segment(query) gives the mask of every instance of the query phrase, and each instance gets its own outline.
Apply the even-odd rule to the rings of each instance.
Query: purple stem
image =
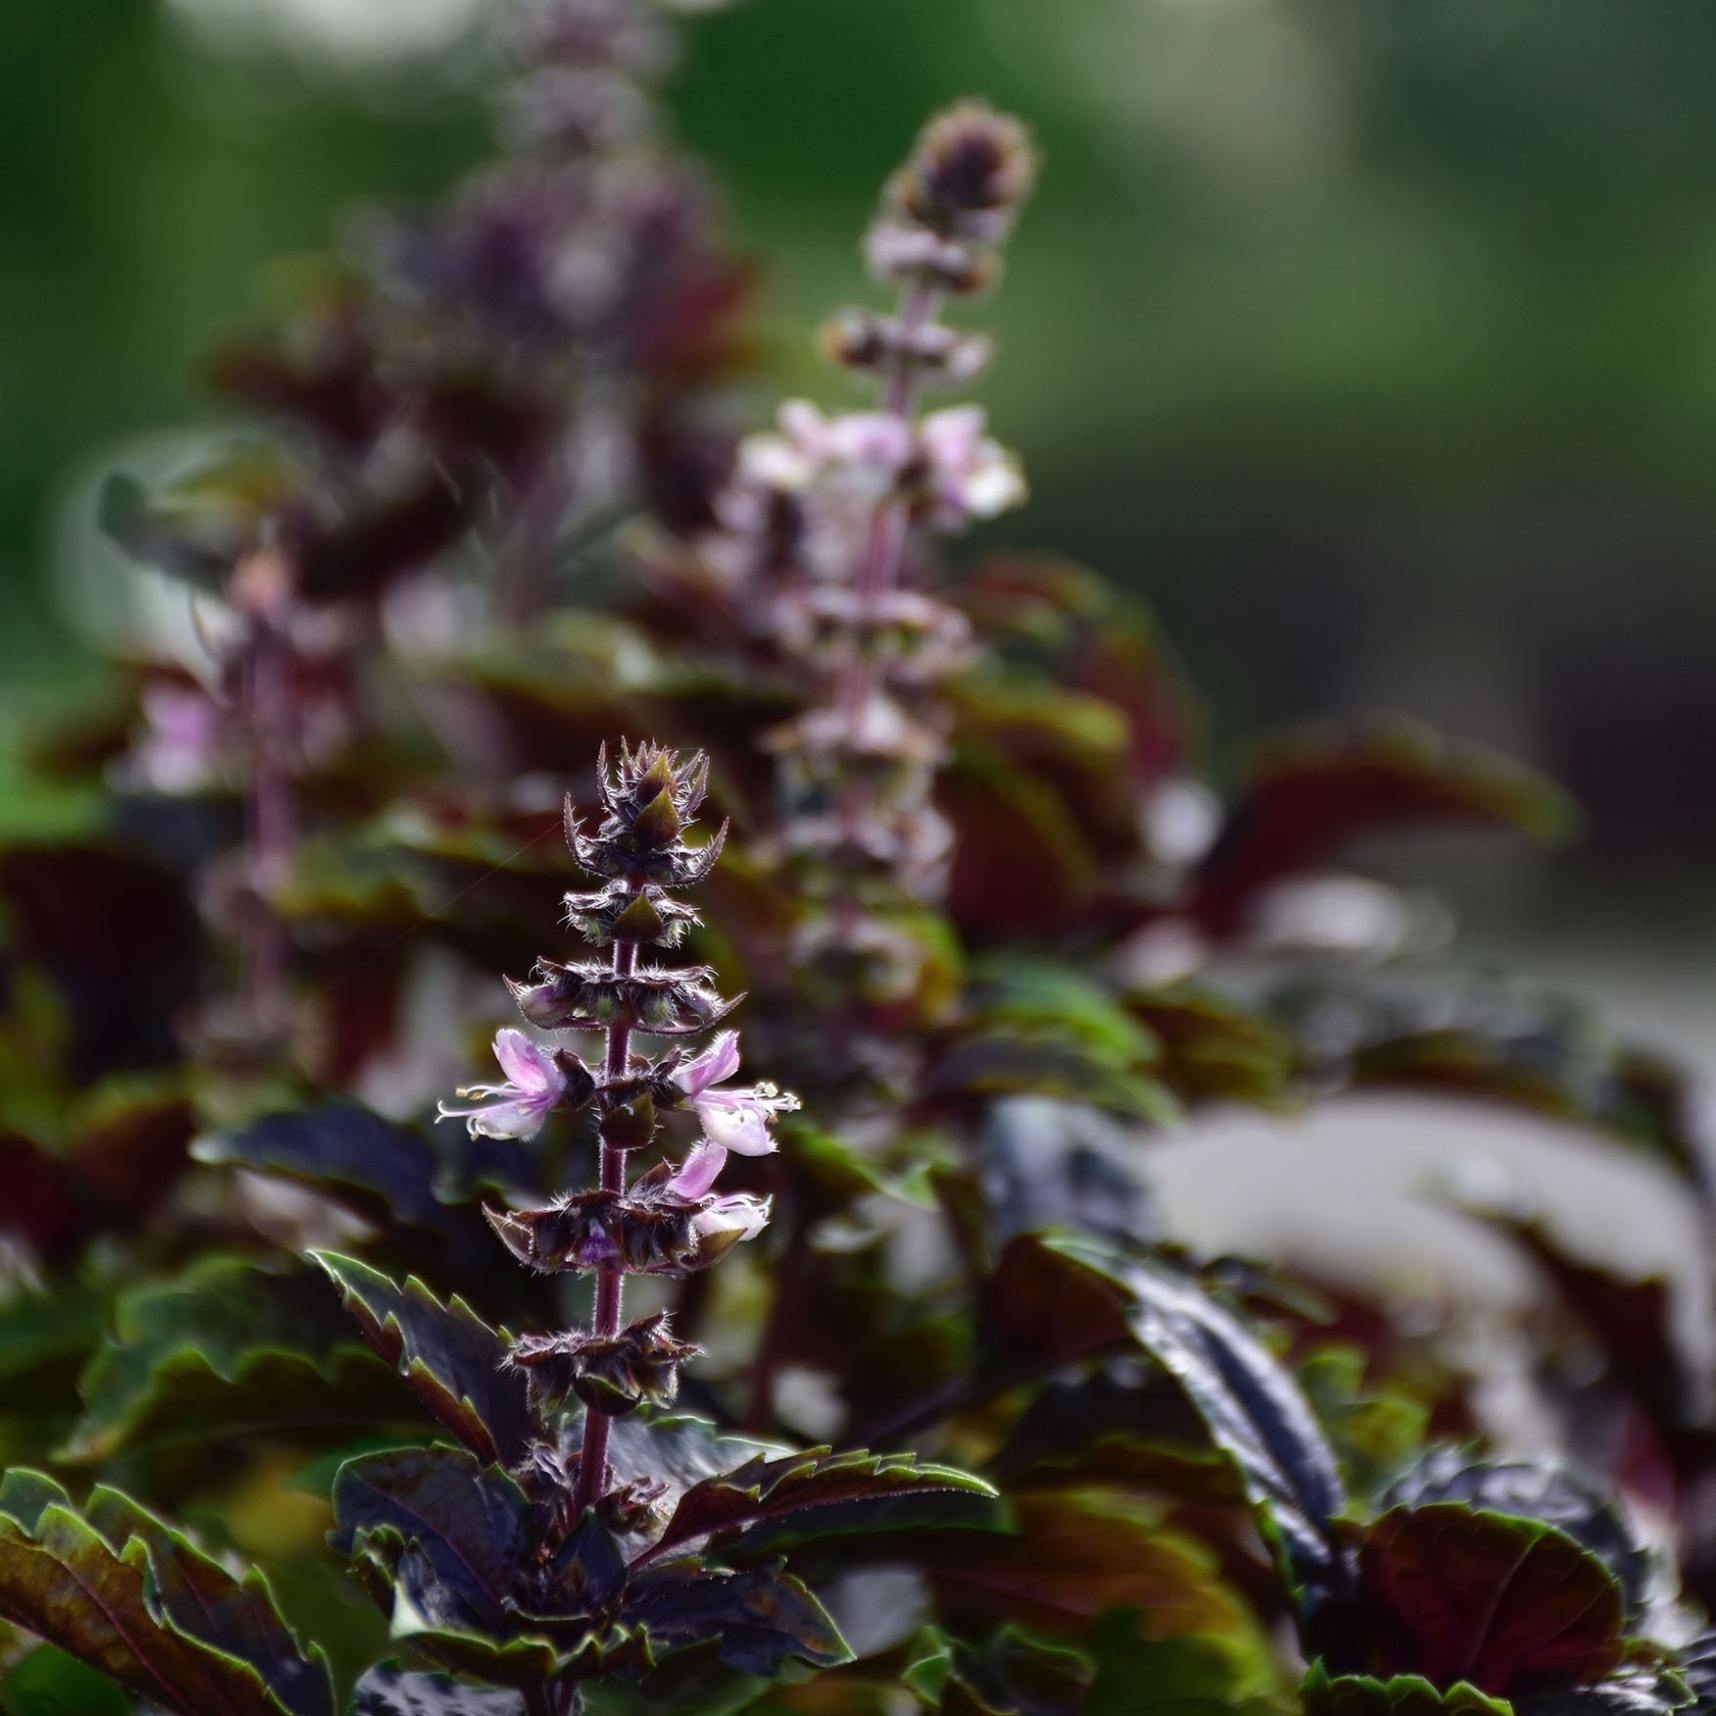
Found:
[[[256,618],[244,670],[244,698],[251,753],[251,779],[246,811],[249,880],[252,893],[243,947],[242,994],[253,1025],[264,1034],[276,1033],[284,1023],[290,946],[286,928],[273,909],[268,896],[288,874],[297,837],[296,804],[284,747],[292,722],[289,650],[282,626],[270,617]]]
[[[610,1416],[587,1406],[584,1437],[574,1501],[577,1514],[594,1504],[605,1492]],[[610,1338],[619,1332],[624,1282],[623,1270],[618,1265],[601,1267],[597,1272],[593,1332],[597,1337]],[[607,1028],[604,1076],[606,1083],[623,1078],[628,1068],[631,1026],[624,1014]],[[603,1192],[623,1193],[626,1182],[625,1152],[603,1142],[600,1157],[600,1185]],[[637,947],[632,941],[614,941],[612,970],[616,977],[629,976],[634,969]]]

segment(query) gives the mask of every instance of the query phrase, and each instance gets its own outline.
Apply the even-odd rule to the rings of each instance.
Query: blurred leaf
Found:
[[[1174,1097],[1153,1073],[1161,1061],[1161,1046],[1149,1030],[1097,985],[1068,970],[1042,962],[1014,961],[997,967],[979,986],[970,1001],[970,1018],[936,1057],[925,1084],[931,1098],[1039,1094],[1083,1102],[1155,1124],[1170,1124],[1180,1116]]]
[[[1084,1103],[1032,1095],[1004,1097],[988,1105],[980,1137],[982,1185],[991,1235],[1002,1242],[1020,1232],[1066,1229],[1121,1243],[1148,1244],[1160,1235],[1160,1223],[1146,1165],[1150,1137],[1141,1125],[1119,1121]]]
[[[179,1277],[134,1288],[119,1298],[113,1332],[103,1339],[78,1382],[85,1409],[59,1457],[88,1463],[145,1443],[284,1428],[343,1427],[386,1419],[386,1374],[330,1313],[334,1308],[308,1273],[276,1274],[235,1257],[205,1256]]]
[[[1279,738],[1255,765],[1252,784],[1232,809],[1220,837],[1196,870],[1189,909],[1210,931],[1223,936],[1241,927],[1250,902],[1271,882],[1327,864],[1360,837],[1426,825],[1461,824],[1515,830],[1541,840],[1566,839],[1577,821],[1570,799],[1544,777],[1493,753],[1448,747],[1416,722],[1394,719],[1344,727],[1325,724]]]
[[[1439,1686],[1466,1680],[1497,1697],[1558,1682],[1575,1685],[1599,1680],[1620,1662],[1622,1647],[1623,1604],[1620,1586],[1600,1561],[1562,1531],[1529,1519],[1477,1510],[1456,1501],[1394,1507],[1370,1525],[1359,1548],[1361,1592],[1377,1664],[1390,1674],[1421,1674]]]
[[[352,1102],[332,1101],[307,1111],[279,1112],[240,1126],[202,1135],[191,1147],[196,1159],[208,1164],[237,1166],[285,1176],[329,1193],[404,1246],[455,1279],[482,1281],[493,1264],[492,1238],[475,1209],[445,1206],[435,1197],[440,1163],[421,1131],[391,1123]]]
[[[1096,1661],[1096,1676],[1079,1716],[1270,1716],[1290,1708],[1277,1683],[1279,1677],[1265,1640],[1254,1634],[1183,1635],[1165,1639],[1152,1636],[1148,1617],[1124,1610],[1102,1617],[1092,1635],[1091,1649]]]
[[[1398,1477],[1421,1448],[1429,1423],[1430,1407],[1415,1396],[1385,1383],[1366,1386],[1367,1357],[1361,1348],[1331,1344],[1315,1349],[1298,1364],[1298,1381],[1337,1455],[1350,1491],[1360,1498],[1374,1498],[1388,1483]]]
[[[1158,1639],[1186,1634],[1257,1635],[1256,1624],[1241,1599],[1223,1583],[1215,1556],[1204,1544],[1167,1524],[1164,1507],[1118,1490],[1072,1487],[1018,1492],[1009,1498],[1018,1534],[979,1543],[945,1543],[930,1563],[939,1603],[956,1626],[978,1628],[1009,1621],[1055,1634],[1085,1639],[1103,1612],[1124,1607],[1145,1612],[1149,1634]]]
[[[1130,1357],[1109,1359],[1087,1376],[1054,1375],[1039,1387],[986,1468],[1001,1477],[1007,1490],[1035,1483],[1105,1482],[1172,1497],[1180,1503],[1241,1504],[1245,1494],[1230,1459],[1210,1445],[1202,1420],[1178,1384],[1158,1367]]]
[[[1545,1222],[1458,1204],[1464,1212],[1507,1238],[1538,1266],[1567,1309],[1601,1349],[1608,1372],[1640,1407],[1674,1469],[1685,1478],[1716,1456],[1716,1438],[1699,1407],[1699,1395],[1707,1390],[1694,1387],[1685,1357],[1674,1335],[1672,1287],[1662,1275],[1628,1281],[1599,1265],[1574,1258]]]
[[[1092,1665],[1086,1653],[1009,1625],[998,1630],[979,1648],[956,1640],[948,1653],[937,1708],[941,1716],[1072,1716],[1086,1708],[1084,1700],[1092,1679]]]
[[[1290,1036],[1273,1020],[1230,999],[1187,985],[1133,992],[1125,997],[1126,1009],[1148,1029],[1161,1047],[1160,1077],[1186,1103],[1236,1101],[1275,1106],[1290,1099],[1297,1066],[1296,1048]]]
[[[0,1716],[132,1716],[132,1702],[113,1680],[53,1646],[43,1645],[33,1650],[0,1681]]]
[[[998,938],[1048,934],[1067,929],[1088,908],[1095,884],[1095,861],[1065,806],[1047,784],[1013,767],[995,748],[970,738],[957,745],[952,763],[938,783],[937,800],[957,830],[948,890],[949,914],[968,935]]]
[[[1515,984],[1443,974],[1427,978],[1389,973],[1324,972],[1293,977],[1268,993],[1265,1008],[1296,1039],[1313,1083],[1330,1090],[1345,1085],[1429,1089],[1498,1100],[1597,1127],[1663,1161],[1709,1196],[1684,1077],[1619,1043],[1591,1008],[1572,999]]]
[[[1184,768],[1197,744],[1197,721],[1191,698],[1176,666],[1167,659],[1154,621],[1136,600],[1123,596],[1112,582],[1081,566],[1050,557],[1009,553],[983,560],[949,588],[948,598],[965,611],[981,632],[1013,656],[1023,647],[1061,682],[1110,704],[1127,718],[1132,767],[1139,782],[1149,785]]]
[[[1672,1712],[1693,1708],[1687,1684],[1676,1674],[1650,1667],[1625,1671],[1595,1685],[1535,1693],[1513,1699],[1514,1716],[1671,1716]]]
[[[507,1345],[456,1296],[444,1305],[414,1276],[400,1289],[390,1278],[360,1262],[328,1252],[310,1254],[329,1275],[369,1344],[398,1370],[434,1417],[457,1435],[483,1463],[512,1466],[522,1459],[535,1426],[525,1376],[507,1365]]]
[[[15,1389],[16,1380],[49,1365],[59,1366],[82,1359],[108,1329],[112,1290],[77,1280],[55,1280],[50,1291],[38,1291],[21,1283],[14,1286],[0,1302],[0,1381]]]
[[[276,1612],[262,1575],[253,1572],[241,1583],[119,1492],[102,1487],[92,1492],[86,1516],[80,1516],[61,1487],[37,1473],[13,1470],[0,1483],[0,1613],[141,1695],[193,1716],[216,1710],[239,1716],[334,1716],[331,1683],[319,1651],[304,1655]]]

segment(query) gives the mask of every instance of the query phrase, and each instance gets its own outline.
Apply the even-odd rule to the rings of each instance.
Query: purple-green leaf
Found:
[[[140,1696],[188,1716],[333,1716],[333,1695],[325,1662],[316,1648],[305,1654],[285,1625],[259,1572],[239,1581],[125,1496],[102,1487],[92,1493],[87,1511],[81,1515],[63,1489],[41,1474],[19,1470],[0,1479],[0,1616],[56,1645]]]
[[[386,1275],[358,1261],[327,1252],[311,1253],[330,1277],[366,1339],[399,1373],[435,1418],[455,1434],[483,1464],[515,1465],[524,1455],[535,1426],[524,1374],[506,1365],[506,1347],[501,1336],[482,1322],[459,1296],[444,1304],[413,1276],[400,1288]]]

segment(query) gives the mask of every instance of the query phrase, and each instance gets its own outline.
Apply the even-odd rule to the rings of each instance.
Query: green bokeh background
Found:
[[[1002,293],[980,311],[1002,348],[983,392],[1002,437],[1023,450],[1035,496],[1005,536],[1082,558],[1150,598],[1211,699],[1222,743],[1268,719],[1366,706],[1395,706],[1533,757],[1569,781],[1591,811],[1590,872],[1687,884],[1715,849],[1716,484],[1716,9],[1589,0],[881,0],[753,0],[696,20],[672,95],[681,136],[713,164],[739,245],[761,263],[769,383],[839,400],[843,384],[814,358],[809,337],[827,309],[864,291],[854,244],[878,184],[928,109],[977,91],[1029,118],[1047,161]],[[287,52],[219,52],[149,0],[9,0],[0,17],[0,653],[11,706],[89,685],[97,671],[52,595],[58,519],[76,482],[136,434],[210,420],[196,370],[214,335],[275,314],[302,259],[333,242],[355,203],[432,197],[487,148],[480,38],[390,72]],[[284,15],[303,0],[253,0]]]

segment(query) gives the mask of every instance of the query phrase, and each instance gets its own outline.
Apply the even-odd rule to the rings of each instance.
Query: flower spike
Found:
[[[762,1156],[777,1148],[770,1127],[799,1100],[767,1083],[734,1088],[739,1062],[738,1033],[723,1030],[690,1059],[675,1047],[653,1056],[636,1052],[633,1039],[690,1037],[711,1029],[737,1002],[720,996],[708,966],[663,966],[644,958],[646,950],[673,947],[699,922],[696,911],[667,892],[702,881],[722,853],[726,823],[703,845],[684,838],[708,792],[709,762],[701,752],[686,757],[646,740],[634,747],[622,739],[616,755],[603,746],[595,770],[601,819],[589,830],[567,798],[563,822],[569,849],[598,885],[566,896],[567,922],[606,956],[567,964],[543,958],[526,981],[505,980],[522,1014],[537,1030],[600,1032],[604,1054],[588,1066],[568,1050],[545,1048],[514,1027],[497,1032],[494,1048],[507,1082],[461,1090],[465,1105],[441,1104],[442,1115],[463,1117],[473,1133],[500,1138],[532,1138],[555,1110],[594,1104],[601,1150],[600,1183],[536,1209],[484,1209],[492,1228],[519,1263],[539,1272],[583,1271],[596,1277],[596,1310],[590,1329],[520,1337],[510,1351],[539,1402],[552,1408],[575,1395],[585,1406],[584,1448],[576,1464],[577,1509],[597,1503],[607,1493],[607,1426],[612,1417],[675,1399],[678,1367],[697,1350],[673,1338],[660,1314],[621,1328],[622,1284],[627,1273],[682,1276],[713,1266],[735,1245],[758,1236],[770,1218],[769,1198],[714,1189],[731,1153]],[[691,1109],[704,1133],[677,1169],[662,1159],[633,1179],[626,1168],[632,1155],[655,1144],[662,1109]]]

